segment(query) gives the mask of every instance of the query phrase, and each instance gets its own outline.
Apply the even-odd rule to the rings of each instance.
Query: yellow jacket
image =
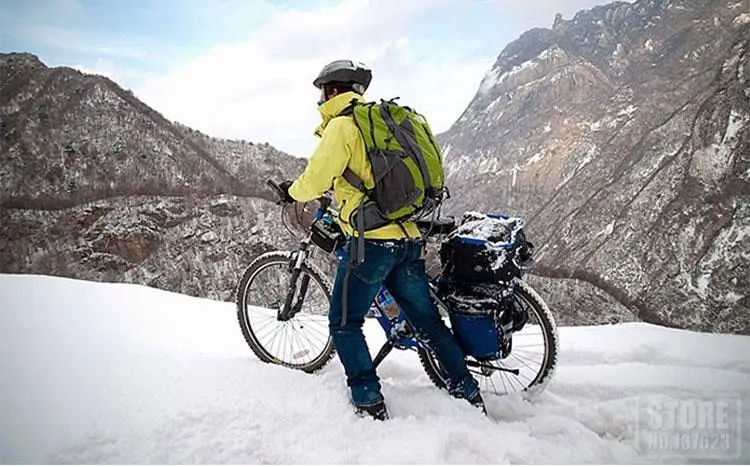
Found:
[[[363,100],[362,96],[351,91],[336,96],[323,103],[319,108],[323,121],[314,133],[322,139],[309,160],[305,170],[289,188],[289,194],[298,201],[303,202],[318,198],[333,186],[334,195],[340,210],[339,221],[345,234],[356,237],[356,233],[350,224],[350,217],[354,209],[358,207],[364,195],[345,180],[342,175],[347,166],[365,183],[366,188],[372,188],[374,183],[370,164],[366,156],[365,144],[355,123],[352,116],[337,116],[354,99]],[[403,230],[395,223],[365,233],[366,239],[397,239],[406,237]],[[414,223],[404,223],[404,227],[409,237],[416,238],[422,236]]]

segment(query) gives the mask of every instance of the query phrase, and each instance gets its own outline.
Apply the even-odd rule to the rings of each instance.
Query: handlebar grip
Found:
[[[284,192],[278,184],[272,180],[268,179],[270,180],[267,180],[267,184],[272,187],[279,197],[279,201],[283,200],[285,196]]]
[[[279,185],[275,182],[274,181],[269,179],[268,181],[267,179],[267,184],[273,188],[277,191],[280,191],[281,189]]]

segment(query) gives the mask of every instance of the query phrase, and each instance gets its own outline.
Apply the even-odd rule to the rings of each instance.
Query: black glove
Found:
[[[283,193],[282,202],[286,204],[291,203],[295,203],[296,201],[289,193],[289,189],[293,182],[288,180],[280,183],[279,186]]]

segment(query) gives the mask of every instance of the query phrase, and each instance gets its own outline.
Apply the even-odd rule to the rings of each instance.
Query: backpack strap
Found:
[[[404,150],[408,150],[413,155],[424,181],[425,194],[430,192],[428,190],[432,189],[431,181],[428,169],[419,147],[416,142],[412,125],[408,118],[405,118],[401,125],[397,125],[391,115],[386,102],[383,102],[380,107],[380,111],[381,115],[388,127]]]
[[[357,100],[359,99],[353,98],[349,101],[349,104],[336,116],[345,116],[352,115],[354,111],[354,107],[361,101]]]
[[[342,177],[357,190],[367,195],[368,191],[363,180],[348,167],[347,166],[342,174]],[[355,106],[360,103],[358,100],[353,98],[350,102],[337,116],[348,116],[353,115]]]
[[[342,174],[342,177],[351,185],[362,193],[367,194],[367,189],[363,180],[358,176],[348,167],[347,167]]]
[[[345,270],[343,282],[342,297],[342,315],[340,324],[342,327],[346,325],[348,314],[348,296],[349,280],[354,256],[356,253],[356,245],[352,242],[351,246],[350,259],[346,265]]]
[[[357,217],[357,232],[358,230],[356,253],[356,264],[360,264],[364,263],[365,257],[365,241],[364,210],[364,206],[366,197],[363,197],[360,203],[359,210],[359,214]]]

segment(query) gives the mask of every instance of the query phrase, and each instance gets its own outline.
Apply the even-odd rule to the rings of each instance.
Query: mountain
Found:
[[[447,211],[485,210],[524,216],[530,239],[536,244],[538,265],[534,285],[550,292],[549,304],[563,316],[623,316],[629,312],[648,322],[701,330],[750,334],[750,2],[742,1],[640,0],[633,3],[616,2],[580,12],[568,21],[558,15],[551,29],[532,29],[505,47],[482,81],[473,100],[455,124],[438,138],[444,148],[453,198]]]
[[[254,254],[292,240],[280,223],[280,213],[264,180],[286,178],[303,170],[306,160],[292,157],[266,144],[212,138],[169,120],[105,77],[84,74],[66,67],[48,68],[34,54],[0,54],[0,244],[0,270],[4,272],[32,272],[109,281],[130,281],[206,297],[229,297],[242,268]]]
[[[343,369],[336,358],[315,375],[259,362],[244,342],[232,304],[189,297],[132,284],[106,284],[51,277],[0,275],[0,295],[3,299],[0,353],[3,357],[0,384],[0,463],[9,464],[614,464],[727,462],[740,464],[750,462],[750,433],[739,425],[750,423],[750,410],[740,401],[750,396],[750,337],[712,335],[639,323],[560,328],[561,358],[558,371],[545,391],[535,397],[485,395],[489,418],[432,385],[412,352],[392,351],[378,369],[392,419],[384,423],[357,418],[351,409]],[[386,337],[374,319],[366,319],[364,330],[374,352]],[[649,443],[649,432],[670,439],[676,435],[704,441],[676,445]],[[655,424],[654,414],[676,414],[668,408],[680,409],[678,422]]]

